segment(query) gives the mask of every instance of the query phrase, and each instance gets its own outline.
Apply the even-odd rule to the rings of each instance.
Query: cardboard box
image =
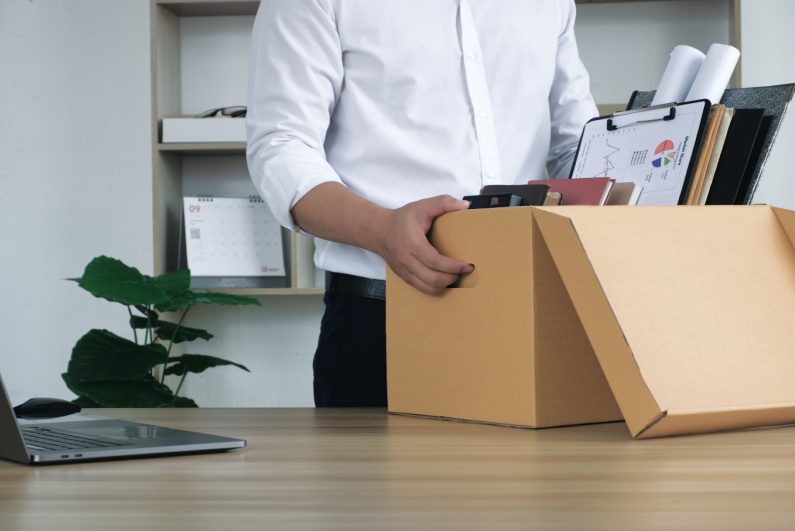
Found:
[[[543,427],[621,420],[621,414],[538,228],[533,225],[533,211],[528,207],[470,210],[447,214],[437,219],[429,238],[443,254],[462,258],[476,265],[475,272],[463,279],[461,285],[435,297],[423,294],[407,285],[389,270],[387,280],[387,362],[389,411],[528,427]]]
[[[472,287],[452,288],[437,298],[415,293],[390,272],[387,285],[388,357],[390,411],[537,427],[610,419],[610,408],[599,379],[604,373],[633,437],[643,438],[795,423],[795,247],[795,212],[760,205],[715,207],[548,207],[456,212],[439,218],[430,236],[441,251],[475,263],[478,276],[466,280]],[[575,339],[584,330],[602,369],[587,361],[593,354]],[[556,349],[554,337],[565,339],[574,350]],[[592,390],[584,391],[575,383],[591,382]],[[576,395],[561,397],[561,385]]]
[[[236,118],[221,116],[222,117],[200,118],[190,117],[162,118],[162,131],[161,135],[163,143],[227,142],[247,142],[246,133],[245,118],[240,117]]]
[[[795,423],[795,248],[795,212],[760,205],[756,206],[698,207],[610,207],[599,211],[579,209],[536,212],[536,219],[627,422],[633,437],[643,438]]]

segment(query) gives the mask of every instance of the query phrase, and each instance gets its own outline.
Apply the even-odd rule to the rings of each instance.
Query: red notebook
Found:
[[[594,178],[562,179],[529,181],[529,184],[549,184],[551,192],[559,192],[562,196],[561,205],[606,205],[614,180],[607,177],[596,177]]]

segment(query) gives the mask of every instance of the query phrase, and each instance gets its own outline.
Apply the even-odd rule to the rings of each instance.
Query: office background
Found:
[[[125,331],[127,316],[122,307],[98,300],[64,279],[79,276],[88,260],[99,254],[114,256],[151,274],[153,257],[149,15],[149,0],[0,0],[0,254],[0,349],[0,370],[8,387],[48,395],[72,397],[61,381],[73,345],[90,327]],[[205,327],[217,337],[197,351],[240,361],[253,370],[250,374],[234,369],[219,369],[190,378],[185,392],[205,406],[311,406],[311,360],[323,305],[320,296],[263,296],[261,308],[206,308],[192,314],[188,325]],[[599,103],[625,103],[633,89],[655,89],[667,61],[667,55],[676,44],[688,44],[705,51],[712,42],[728,42],[734,21],[728,0],[680,0],[579,6],[577,32],[582,57],[591,74],[593,93]],[[202,76],[212,67],[216,84],[183,96],[188,111],[244,103],[249,17],[226,17],[222,20],[193,18],[183,20],[183,77]],[[737,18],[741,28],[741,87],[795,82],[795,54],[788,52],[795,15],[795,4],[789,0],[744,0]],[[795,209],[795,183],[788,159],[795,142],[795,117],[787,116],[755,200]],[[245,163],[226,167],[232,180],[245,180]],[[209,46],[203,37],[210,31],[225,36]]]

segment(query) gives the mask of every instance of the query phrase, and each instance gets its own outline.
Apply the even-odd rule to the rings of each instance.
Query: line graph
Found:
[[[610,137],[605,137],[606,148],[607,148],[605,153],[602,157],[604,161],[604,170],[590,177],[610,177],[613,173],[616,166],[611,162],[611,157],[622,150],[620,147],[611,145],[610,142]]]
[[[579,178],[609,177],[621,181],[631,155],[635,137],[635,127],[628,127],[615,131],[605,131],[596,133],[585,141],[581,146],[577,164],[573,176]]]

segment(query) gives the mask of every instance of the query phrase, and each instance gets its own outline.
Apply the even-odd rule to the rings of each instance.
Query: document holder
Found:
[[[795,90],[795,83],[770,86],[737,88],[725,90],[720,102],[731,108],[740,109],[762,109],[765,113],[759,130],[754,148],[754,156],[755,165],[744,179],[740,186],[736,203],[741,204],[748,204],[752,202],[767,160]],[[628,103],[627,109],[632,110],[650,106],[656,91],[634,91]]]
[[[678,104],[667,104],[618,112],[611,115],[592,119],[585,125],[572,168],[571,178],[609,177],[617,182],[633,182],[643,188],[636,204],[675,205],[685,203],[689,184],[699,153],[711,105],[708,100],[697,100]]]

